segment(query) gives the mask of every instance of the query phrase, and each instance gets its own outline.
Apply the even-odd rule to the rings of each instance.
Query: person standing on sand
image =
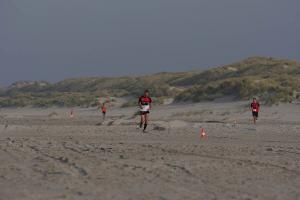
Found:
[[[103,117],[103,120],[105,120],[107,109],[106,105],[104,104],[106,104],[105,101],[102,105],[101,109]]]
[[[143,95],[139,98],[138,105],[139,105],[141,118],[139,127],[141,128],[143,127],[143,132],[146,132],[146,130],[148,123],[148,119],[149,121],[148,115],[150,112],[151,108],[152,100],[149,95],[149,90],[145,90]],[[142,126],[144,125],[144,127]]]
[[[258,118],[258,114],[260,109],[260,105],[256,98],[253,98],[253,100],[250,106],[252,110],[253,122],[255,125]]]

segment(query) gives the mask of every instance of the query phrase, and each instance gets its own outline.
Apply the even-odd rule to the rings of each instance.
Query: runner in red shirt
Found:
[[[252,110],[253,122],[255,124],[256,124],[256,120],[257,120],[260,107],[260,105],[255,97],[254,99],[253,97],[253,100],[250,106]]]
[[[146,132],[146,130],[148,123],[148,115],[150,112],[152,100],[149,96],[149,92],[150,91],[146,90],[144,91],[144,95],[139,98],[138,104],[140,108],[141,121],[140,122],[140,128],[142,128],[144,124],[143,133],[144,132]]]
[[[103,103],[101,109],[103,116],[103,120],[105,120],[105,118],[107,110],[105,103]]]

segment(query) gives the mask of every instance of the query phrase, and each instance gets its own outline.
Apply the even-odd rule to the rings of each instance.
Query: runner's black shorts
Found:
[[[140,115],[145,115],[150,113],[150,111],[140,111]]]
[[[253,117],[254,117],[258,118],[258,112],[254,112],[254,110],[252,113]]]

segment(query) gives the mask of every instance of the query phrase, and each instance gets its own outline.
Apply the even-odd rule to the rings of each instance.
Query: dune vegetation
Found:
[[[39,107],[62,106],[70,107],[73,106],[97,106],[98,102],[97,97],[126,97],[127,101],[123,106],[129,106],[134,105],[136,97],[140,95],[145,88],[150,90],[152,96],[156,99],[156,103],[163,103],[166,98],[174,98],[175,102],[192,102],[209,101],[228,96],[232,97],[236,100],[246,100],[255,96],[265,103],[272,104],[282,102],[291,102],[300,98],[300,62],[261,57],[253,57],[242,61],[228,65],[214,68],[203,71],[185,72],[171,73],[165,72],[152,75],[136,77],[118,77],[114,78],[104,77],[76,78],[64,80],[53,84],[43,82],[16,82],[7,88],[0,91],[0,107],[17,107],[32,106]]]

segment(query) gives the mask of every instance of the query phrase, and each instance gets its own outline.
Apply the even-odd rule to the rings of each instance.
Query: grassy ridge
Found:
[[[254,96],[259,97],[267,103],[272,104],[278,102],[289,102],[298,97],[294,95],[294,92],[299,92],[300,84],[300,63],[286,60],[278,60],[271,58],[254,57],[256,58],[250,58],[234,64],[209,70],[197,75],[191,77],[177,83],[178,85],[193,86],[189,89],[176,96],[176,101],[193,101],[212,100],[216,98],[231,95],[238,99],[248,99]]]
[[[237,99],[247,99],[256,96],[267,103],[288,102],[300,97],[296,92],[300,92],[300,63],[294,61],[260,57],[253,57],[237,63],[200,72],[162,73],[147,76],[135,77],[128,77],[108,78],[104,77],[80,78],[69,79],[53,84],[42,82],[24,83],[14,84],[7,89],[0,91],[0,107],[16,106],[20,107],[25,106],[92,106],[97,105],[96,97],[104,97],[108,96],[121,97],[137,97],[146,88],[150,90],[152,95],[157,98],[158,102],[163,102],[163,99],[172,97],[178,102],[185,102],[183,101],[196,102],[215,99],[226,96],[233,96]],[[127,105],[131,105],[132,100],[129,99]]]

